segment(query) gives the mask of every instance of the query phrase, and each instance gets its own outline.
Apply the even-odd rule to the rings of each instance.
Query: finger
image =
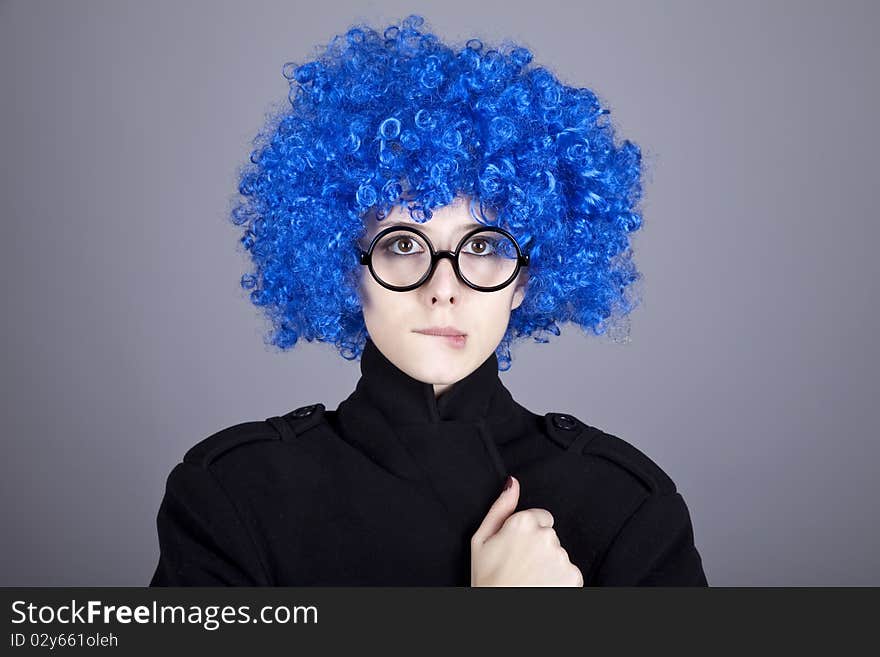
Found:
[[[502,491],[490,508],[479,527],[472,537],[472,541],[481,544],[498,532],[505,521],[515,509],[519,499],[519,483],[517,479],[511,476],[512,483],[508,489]]]
[[[551,512],[542,508],[532,508],[527,510],[535,519],[538,525],[542,527],[552,528],[555,520]]]
[[[519,529],[531,532],[546,529],[552,532],[553,521],[553,517],[547,509],[535,508],[530,508],[515,513],[509,516],[503,523],[501,530],[514,524],[518,525]]]

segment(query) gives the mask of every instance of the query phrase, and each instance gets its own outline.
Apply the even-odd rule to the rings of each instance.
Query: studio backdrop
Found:
[[[361,372],[327,343],[312,342],[283,353],[264,344],[269,325],[239,283],[249,267],[230,214],[238,189],[238,173],[266,116],[288,102],[284,64],[303,59],[356,21],[382,27],[417,11],[443,39],[460,44],[475,36],[489,43],[517,41],[566,84],[593,90],[621,138],[639,144],[645,168],[640,229],[631,236],[642,298],[623,333],[596,335],[566,324],[546,342],[517,343],[502,379],[518,401],[536,413],[561,412],[618,436],[647,454],[674,479],[690,510],[696,544],[711,586],[879,585],[880,581],[878,394],[877,217],[878,4],[870,2],[562,2],[257,2],[0,1],[0,135],[3,238],[2,413],[0,584],[7,586],[146,586],[159,556],[155,519],[168,473],[194,443],[232,424],[275,416],[318,402],[332,408],[350,393]]]

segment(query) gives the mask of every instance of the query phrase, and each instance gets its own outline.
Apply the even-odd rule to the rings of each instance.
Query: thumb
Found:
[[[472,540],[480,544],[499,531],[504,522],[513,512],[517,505],[519,497],[519,482],[515,477],[509,476],[508,481],[511,485],[502,491],[490,508],[479,527],[473,536]]]

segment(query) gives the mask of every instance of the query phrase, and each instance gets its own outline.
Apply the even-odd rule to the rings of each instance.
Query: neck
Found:
[[[435,399],[438,398],[450,388],[451,388],[452,384],[433,384]]]

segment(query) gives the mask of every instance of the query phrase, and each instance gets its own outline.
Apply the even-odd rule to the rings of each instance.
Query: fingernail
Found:
[[[505,485],[503,490],[505,491],[509,489],[512,485],[513,484],[513,480],[511,476],[509,475],[508,474]]]

